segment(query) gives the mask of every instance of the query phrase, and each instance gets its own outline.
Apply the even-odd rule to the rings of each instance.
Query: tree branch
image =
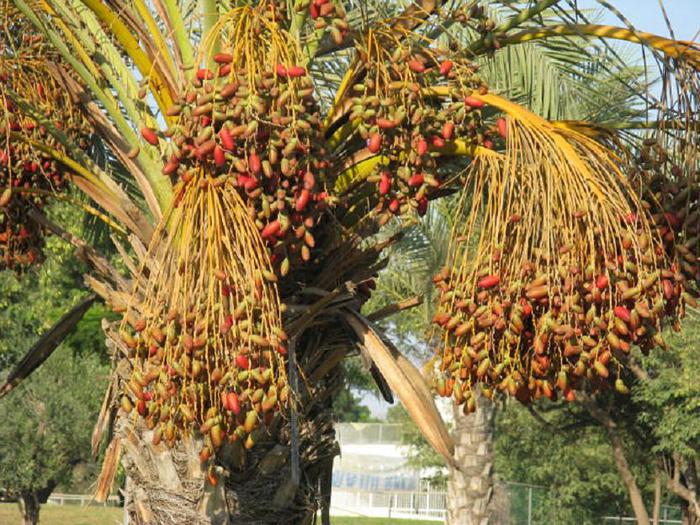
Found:
[[[580,403],[591,415],[595,419],[606,429],[613,452],[614,460],[619,473],[627,489],[631,504],[638,524],[641,525],[650,525],[648,513],[644,504],[643,496],[637,484],[633,473],[625,455],[623,442],[617,425],[608,412],[601,408],[594,399],[584,394],[579,395]]]
[[[700,504],[696,493],[688,487],[683,484],[681,480],[681,474],[682,460],[678,455],[674,454],[673,463],[673,475],[668,477],[667,487],[669,490],[679,497],[685,500],[689,505],[693,507],[696,515],[700,515]]]
[[[60,227],[49,219],[36,209],[30,209],[26,215],[33,220],[64,240],[77,248],[76,254],[80,259],[84,261],[101,275],[111,280],[119,289],[124,290],[130,289],[128,283],[111,263],[83,240]]]

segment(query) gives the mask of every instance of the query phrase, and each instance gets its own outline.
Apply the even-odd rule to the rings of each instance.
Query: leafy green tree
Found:
[[[655,458],[656,466],[663,474],[667,490],[677,498],[683,508],[684,518],[690,524],[700,523],[700,484],[697,479],[700,468],[700,389],[700,384],[697,379],[700,373],[700,325],[697,314],[693,314],[684,331],[669,338],[669,352],[654,352],[640,360],[640,368],[634,368],[637,380],[633,389],[633,397],[637,410],[638,423],[648,429],[650,443],[647,453]]]
[[[535,523],[586,524],[598,524],[604,515],[628,515],[631,510],[626,502],[626,491],[614,464],[610,446],[602,429],[580,406],[566,404],[540,404],[535,409],[540,416],[536,417],[525,407],[516,402],[507,402],[497,413],[495,439],[495,466],[500,479],[511,480],[546,487],[535,509]],[[642,466],[646,467],[645,458],[640,458]]]
[[[109,371],[108,359],[99,323],[107,314],[102,306],[93,306],[73,332],[37,373],[3,398],[0,406],[0,488],[19,500],[24,523],[31,524],[38,522],[39,508],[57,485],[71,482],[75,466],[90,461],[90,439]],[[8,271],[0,273],[0,378],[5,378],[33,342],[54,323],[63,312],[78,302],[85,292],[81,289],[83,266],[75,257],[69,244],[56,236],[47,240],[45,264],[21,275]],[[50,211],[81,230],[76,212],[59,204]]]
[[[72,349],[65,347],[57,351],[33,377],[9,394],[0,406],[0,485],[8,494],[18,499],[24,525],[33,525],[39,522],[39,505],[44,502],[58,484],[70,482],[73,468],[89,459],[91,433],[100,403],[100,391],[106,384],[108,371],[96,353],[90,354],[86,353],[79,358],[73,355]]]
[[[370,409],[361,403],[361,398],[349,389],[345,388],[334,398],[333,406],[335,415],[338,421],[343,422],[374,422],[378,420],[372,416]]]
[[[634,400],[644,405],[647,410],[640,414],[640,419],[652,430],[655,442],[654,451],[665,454],[678,454],[691,459],[697,459],[700,452],[700,420],[697,416],[700,409],[700,347],[700,319],[694,314],[688,321],[684,331],[669,338],[669,352],[654,352],[640,359],[640,365],[643,370],[633,391]]]

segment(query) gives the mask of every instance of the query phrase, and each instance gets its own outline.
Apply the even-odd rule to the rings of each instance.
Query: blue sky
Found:
[[[613,5],[633,23],[637,29],[668,36],[669,33],[659,6],[659,0],[607,0]],[[697,33],[700,29],[700,0],[662,0],[670,19],[676,38],[688,40],[695,38],[697,41]],[[595,0],[578,0],[579,8],[599,8],[600,4]],[[615,15],[607,15],[604,21],[611,24],[620,25]]]

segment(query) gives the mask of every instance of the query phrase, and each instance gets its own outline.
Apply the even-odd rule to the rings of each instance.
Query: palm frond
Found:
[[[10,373],[0,388],[0,398],[5,396],[36,370],[53,352],[72,331],[98,297],[93,294],[80,301],[46,332],[41,337],[27,352],[21,360]]]

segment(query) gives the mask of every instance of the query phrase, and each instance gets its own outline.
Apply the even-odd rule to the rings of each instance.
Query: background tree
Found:
[[[63,348],[57,352],[33,378],[10,394],[0,407],[0,413],[3,423],[0,427],[0,484],[10,495],[18,498],[24,524],[33,525],[39,522],[39,507],[59,484],[69,482],[76,466],[89,461],[92,427],[99,410],[100,398],[99,391],[107,382],[108,369],[95,354],[87,354],[79,358],[72,354],[72,348]]]
[[[537,495],[534,511],[535,523],[548,523],[554,520],[558,523],[599,523],[603,516],[625,516],[631,513],[626,490],[614,463],[611,449],[605,432],[586,411],[575,405],[559,404],[535,408],[542,416],[537,420],[526,408],[508,402],[498,413],[496,424],[496,468],[501,478],[544,487]],[[633,471],[645,473],[636,477],[645,495],[649,495],[649,463],[643,455],[629,454]],[[542,445],[545,438],[547,445]]]
[[[18,499],[24,524],[36,524],[39,519],[39,507],[57,486],[73,483],[75,467],[91,462],[90,445],[92,429],[99,410],[101,393],[108,381],[109,369],[99,322],[108,313],[102,307],[93,307],[67,340],[34,376],[8,395],[0,405],[0,485],[9,495]],[[0,272],[0,376],[4,379],[19,361],[32,342],[49,328],[65,310],[79,302],[84,294],[81,287],[84,268],[74,257],[70,246],[58,237],[48,240],[45,250],[47,259],[40,269],[32,269],[21,275],[8,271]],[[80,231],[79,215],[60,205],[51,210],[53,217],[60,217]]]
[[[369,373],[365,370],[359,357],[347,358],[344,364],[343,386],[334,398],[333,405],[334,414],[339,422],[371,422],[378,420],[372,416],[370,409],[362,403],[365,396],[377,397],[381,395],[373,382]]]
[[[697,338],[698,334],[697,318],[695,314],[686,330],[670,338],[670,352],[656,353],[641,359],[639,367],[634,369],[637,380],[633,389],[637,422],[649,429],[648,444],[648,457],[653,457],[659,484],[665,482],[666,490],[680,500],[685,521],[691,525],[700,521],[699,492],[697,478],[700,437],[697,419],[698,403],[698,384],[695,380],[698,354]]]

